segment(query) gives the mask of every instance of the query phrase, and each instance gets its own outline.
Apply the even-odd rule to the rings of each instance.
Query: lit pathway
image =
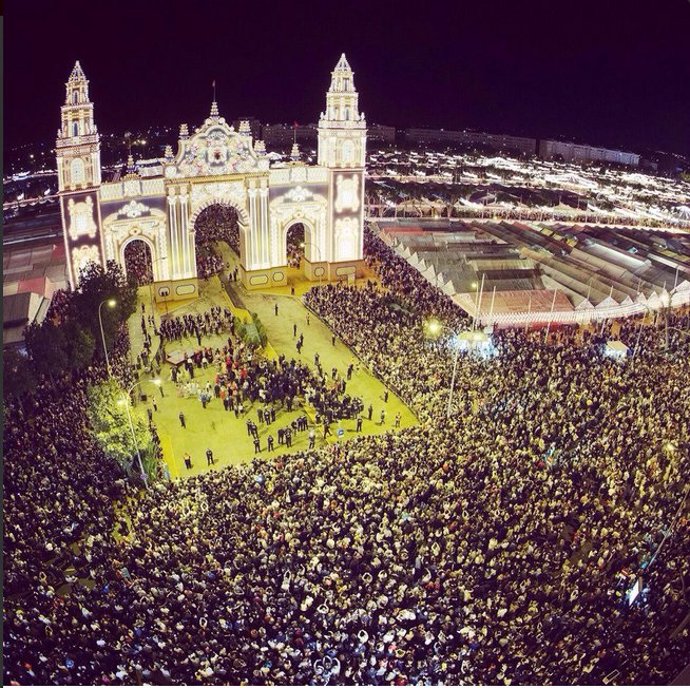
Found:
[[[154,417],[171,477],[175,478],[207,472],[206,449],[212,449],[217,469],[233,464],[243,463],[254,457],[253,440],[247,435],[246,420],[251,419],[258,425],[263,459],[280,455],[285,448],[277,443],[277,429],[286,426],[306,410],[298,409],[290,412],[280,409],[275,423],[268,426],[258,423],[257,406],[250,407],[243,418],[236,419],[234,413],[225,411],[221,402],[214,398],[205,410],[197,399],[177,398],[175,386],[170,379],[170,366],[164,365],[161,375],[163,396],[154,386],[144,382],[141,391],[148,395],[146,401],[137,403],[135,412],[145,418],[145,407],[152,408],[153,398],[158,408]],[[248,292],[240,285],[234,285],[248,310],[256,313],[265,327],[269,342],[265,355],[273,357],[284,353],[288,359],[293,358],[314,367],[314,354],[318,351],[324,372],[329,376],[334,366],[344,378],[350,361],[356,363],[352,378],[347,384],[346,393],[363,398],[365,409],[363,415],[363,434],[375,434],[394,429],[395,414],[400,412],[402,429],[418,422],[412,412],[390,390],[387,404],[383,399],[386,387],[368,371],[347,347],[339,339],[333,347],[330,330],[315,316],[311,315],[307,326],[307,310],[297,296],[291,298],[289,288],[282,288],[282,294]],[[214,305],[230,308],[238,317],[245,319],[248,313],[234,306],[217,277],[201,284],[201,295],[199,299],[170,308],[170,313],[177,315],[190,312],[202,313]],[[335,441],[338,429],[342,428],[344,440],[355,437],[356,419],[348,419],[331,425],[333,436],[328,438],[329,443]],[[141,306],[130,322],[134,356],[140,351],[142,342],[140,324]],[[166,344],[167,353],[177,349],[191,352],[198,347],[195,338]],[[293,437],[291,453],[308,447],[308,432],[302,432]],[[298,324],[298,334],[304,332],[304,347],[300,356],[296,351],[292,323]],[[195,380],[202,386],[215,375],[215,369],[196,372]],[[202,339],[204,345],[221,346],[228,337],[220,335]],[[147,316],[150,310],[150,299],[147,288],[141,288],[140,297],[146,305]],[[270,455],[265,448],[269,433],[274,437],[275,449]],[[188,452],[194,465],[191,471],[185,468],[183,457]],[[317,448],[324,445],[321,428],[316,428]],[[178,415],[184,413],[187,428],[182,429]],[[367,419],[367,409],[370,403],[373,407],[372,422]],[[381,409],[387,412],[383,427],[379,422]],[[298,284],[297,294],[314,285]],[[161,310],[160,306],[155,314],[158,322]],[[276,316],[274,310],[276,303],[280,313]],[[142,374],[143,381],[149,378],[149,374]],[[154,352],[157,343],[154,335]]]

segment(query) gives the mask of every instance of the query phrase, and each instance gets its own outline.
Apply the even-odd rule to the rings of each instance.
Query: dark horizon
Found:
[[[563,137],[597,145],[641,151],[654,149],[690,155],[690,1],[610,3],[603,8],[588,0],[568,8],[560,3],[531,2],[527,5],[499,2],[476,4],[427,3],[408,14],[400,6],[354,2],[350,6],[269,4],[262,12],[250,6],[199,2],[190,7],[152,2],[139,9],[135,4],[14,2],[5,6],[5,148],[42,141],[52,145],[59,122],[65,82],[77,58],[88,76],[99,131],[116,132],[153,126],[199,125],[209,113],[214,78],[221,115],[229,119],[252,115],[264,122],[315,122],[323,108],[331,71],[343,51],[353,67],[361,108],[370,124],[476,130],[542,138]]]

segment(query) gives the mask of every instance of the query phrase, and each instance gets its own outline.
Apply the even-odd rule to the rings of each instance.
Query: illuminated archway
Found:
[[[239,213],[233,205],[225,203],[211,203],[198,212],[195,216],[193,227],[195,243],[195,255],[197,275],[202,279],[207,279],[223,271],[227,266],[221,254],[218,243],[226,243],[238,256],[240,252],[239,219]]]
[[[139,237],[135,237],[128,240],[123,244],[122,251],[122,264],[124,267],[127,278],[132,279],[140,286],[151,284],[154,280],[152,250],[150,242],[143,238]]]

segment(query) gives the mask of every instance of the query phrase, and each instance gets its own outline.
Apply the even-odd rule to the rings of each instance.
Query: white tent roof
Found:
[[[629,348],[622,341],[618,340],[609,340],[606,345],[607,350],[613,353],[619,354],[623,354],[627,355]]]

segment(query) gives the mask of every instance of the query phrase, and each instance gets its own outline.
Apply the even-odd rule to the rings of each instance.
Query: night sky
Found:
[[[75,60],[79,59],[89,79],[99,131],[117,133],[154,124],[198,126],[209,113],[212,79],[217,80],[219,108],[225,117],[255,116],[265,122],[315,122],[324,106],[331,70],[343,50],[349,58],[367,121],[391,125],[463,128],[536,137],[563,136],[590,143],[642,150],[651,148],[690,154],[690,0],[497,1],[485,0],[370,2],[209,0],[116,2],[94,0],[90,2],[6,0],[4,30],[5,70],[5,148],[28,142],[54,141],[66,80]]]

